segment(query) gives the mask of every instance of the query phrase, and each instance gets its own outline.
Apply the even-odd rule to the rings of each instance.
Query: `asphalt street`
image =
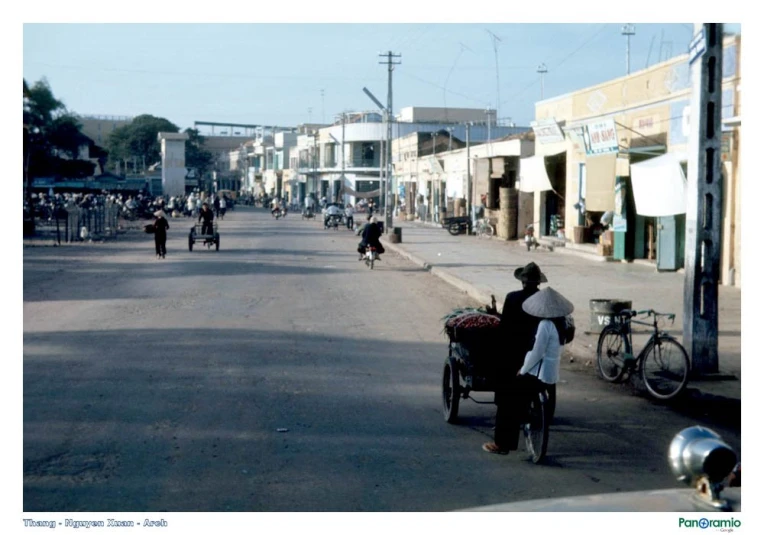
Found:
[[[448,351],[440,318],[456,306],[480,305],[407,259],[388,253],[372,272],[356,259],[357,236],[346,230],[324,230],[318,221],[303,221],[297,213],[276,221],[263,209],[240,207],[220,221],[221,249],[188,248],[189,219],[170,219],[167,259],[156,260],[151,236],[133,230],[110,242],[24,249],[23,311],[24,511],[446,511],[509,501],[619,491],[677,487],[665,458],[674,433],[697,422],[710,425],[739,451],[740,429],[723,421],[703,422],[598,379],[591,368],[563,363],[547,463],[533,466],[523,450],[502,457],[483,452],[480,444],[491,439],[495,406],[464,400],[458,425],[444,423],[441,406],[441,372]],[[517,289],[508,270],[506,291]],[[478,400],[491,401],[491,394],[474,394]]]

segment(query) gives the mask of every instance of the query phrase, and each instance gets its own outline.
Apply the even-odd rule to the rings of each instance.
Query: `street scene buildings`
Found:
[[[80,115],[77,141],[51,150],[32,121],[37,104],[25,78],[25,208],[23,264],[24,512],[89,512],[446,511],[517,505],[522,510],[578,510],[567,498],[595,496],[593,509],[655,512],[678,502],[681,511],[739,510],[740,490],[726,505],[690,493],[668,499],[641,500],[653,489],[677,489],[676,433],[699,426],[719,432],[716,450],[687,481],[712,493],[739,486],[742,419],[742,303],[741,35],[715,33],[721,24],[705,24],[690,49],[607,81],[550,96],[533,101],[531,122],[517,124],[490,106],[460,107],[404,101],[390,110],[364,87],[377,109],[343,109],[328,120],[254,125],[232,117],[207,117],[185,130],[154,116]],[[460,339],[448,321],[469,315],[487,316],[503,337],[491,349],[502,358],[517,350],[521,363],[538,351],[537,387],[512,430],[520,430],[520,449],[499,447],[506,420],[496,409],[516,394],[476,372],[497,364],[470,361],[467,338]],[[650,388],[647,360],[672,345],[680,348],[681,389],[663,397]],[[522,302],[510,317],[511,292],[550,296],[560,308],[534,316]],[[39,164],[44,151],[63,168],[85,165],[64,179]],[[513,346],[531,315],[536,319],[528,349]],[[543,350],[536,348],[542,325],[571,337],[551,336]],[[546,358],[554,362],[554,378],[547,383],[540,376]],[[720,462],[723,478],[709,482],[711,462]],[[503,380],[517,386],[525,375],[513,369]],[[603,361],[621,359],[610,377]],[[129,157],[142,149],[150,158]]]

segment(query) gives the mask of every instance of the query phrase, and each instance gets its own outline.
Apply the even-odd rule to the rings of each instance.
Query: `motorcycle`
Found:
[[[374,246],[367,245],[366,252],[364,256],[364,260],[366,265],[369,269],[373,270],[375,260],[379,260],[379,257]]]
[[[454,217],[444,218],[441,223],[443,228],[447,229],[450,234],[455,236],[464,233],[469,233],[471,229],[471,219],[467,216],[460,216],[458,217]]]
[[[312,209],[310,208],[306,208],[302,213],[302,219],[314,219],[315,215]]]
[[[526,225],[524,241],[527,249],[529,252],[533,246],[534,250],[538,248],[539,244],[534,235],[534,229],[533,224]]]
[[[332,229],[337,230],[342,220],[342,215],[329,215],[325,221],[325,229],[334,228]]]
[[[278,219],[282,217],[286,217],[288,211],[284,208],[279,208],[281,209],[272,210],[271,214],[274,218]]]

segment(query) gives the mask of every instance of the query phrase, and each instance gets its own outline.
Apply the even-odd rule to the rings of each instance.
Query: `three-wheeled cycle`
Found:
[[[198,242],[202,242],[203,245],[207,245],[209,250],[214,245],[217,252],[220,246],[220,239],[217,222],[213,222],[210,228],[205,228],[205,223],[197,223],[191,228],[188,239],[189,252],[193,250],[194,243]]]
[[[498,376],[496,361],[496,350],[502,347],[497,315],[485,312],[476,311],[461,316],[458,320],[446,323],[445,331],[449,338],[449,351],[443,367],[442,380],[442,398],[444,419],[451,424],[457,424],[460,400],[469,399],[480,404],[494,404],[496,401],[480,401],[469,396],[473,392],[489,392],[496,393]],[[546,455],[552,414],[550,408],[549,393],[540,381],[538,390],[531,395],[525,420],[522,424],[526,447],[533,463],[539,464]],[[483,326],[479,328],[460,328],[460,323],[464,324],[474,319],[478,315],[482,316]],[[497,319],[486,321],[486,316],[492,316]],[[493,326],[485,325],[492,322]]]

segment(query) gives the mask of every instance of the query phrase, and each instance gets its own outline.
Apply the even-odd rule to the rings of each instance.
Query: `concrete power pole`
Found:
[[[718,373],[718,298],[722,229],[722,194],[721,134],[723,24],[696,24],[696,35],[691,43],[690,54],[692,83],[687,188],[684,307],[683,322],[683,343],[692,361],[693,375]]]
[[[378,63],[388,65],[388,93],[386,119],[387,125],[387,139],[385,151],[386,163],[386,168],[382,203],[385,211],[385,233],[391,232],[392,222],[392,197],[391,192],[392,186],[391,182],[392,176],[392,124],[393,118],[392,111],[393,95],[392,76],[394,65],[400,64],[400,61],[394,61],[394,59],[398,59],[402,56],[389,51],[385,54],[381,54],[378,56],[387,58],[385,62]]]
[[[472,197],[471,165],[470,152],[470,129],[471,123],[466,123],[466,144],[467,166],[467,213],[470,219],[474,224],[474,215],[472,211],[473,202]]]
[[[346,114],[344,111],[342,114],[342,133],[341,156],[341,175],[340,180],[341,186],[344,186],[345,176],[345,134]],[[339,191],[335,192],[333,191],[331,197],[334,197],[334,202],[339,202]]]

